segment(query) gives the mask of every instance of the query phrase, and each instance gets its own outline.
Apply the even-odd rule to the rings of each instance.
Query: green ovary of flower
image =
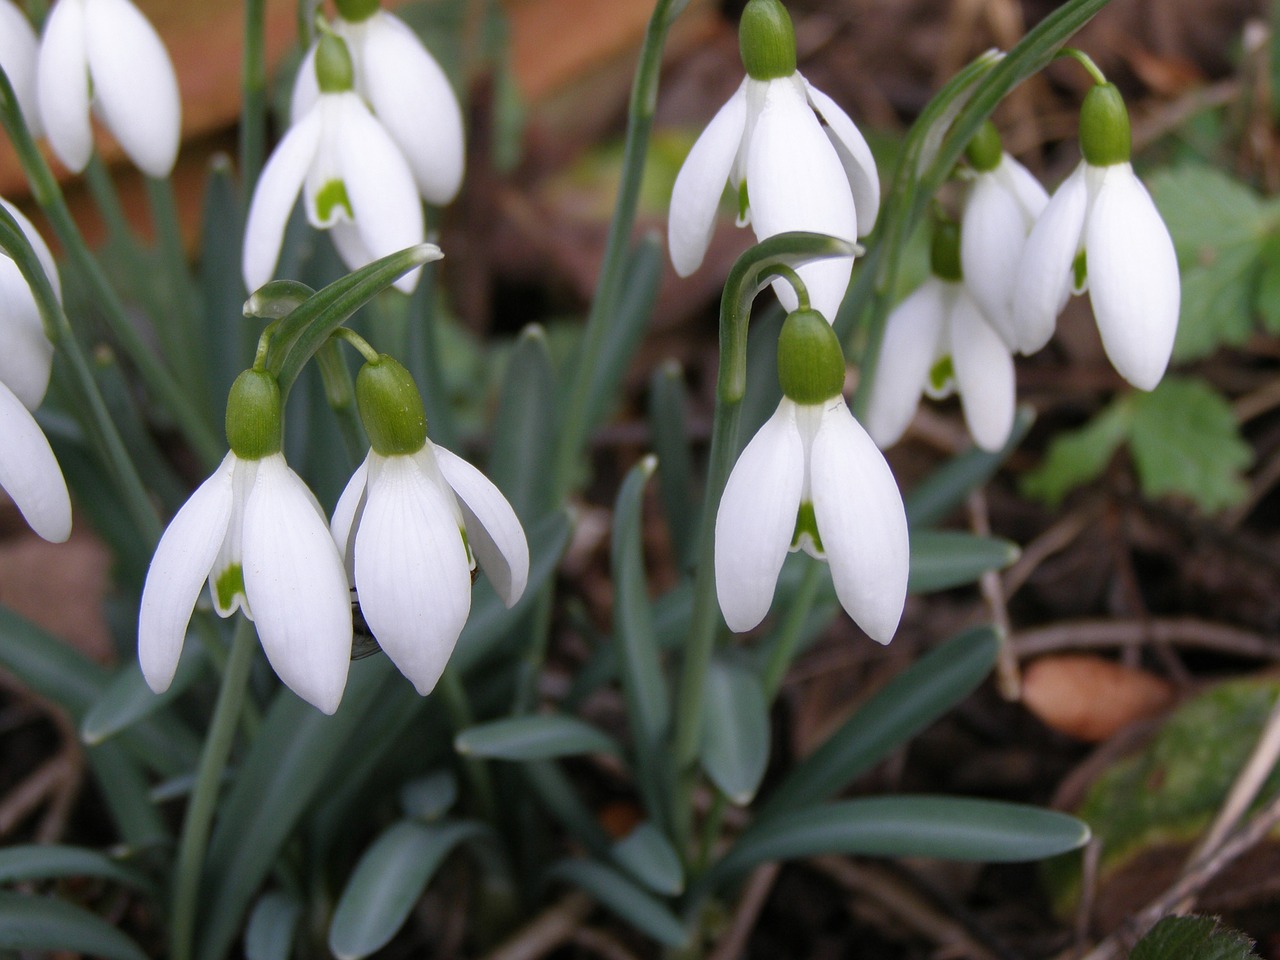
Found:
[[[750,0],[742,14],[739,37],[741,58],[748,75],[753,79],[762,81],[791,76],[796,70],[796,54],[794,29],[790,16],[779,0]]]
[[[427,438],[427,425],[424,405],[412,376],[404,366],[383,353],[378,360],[365,363],[357,375],[355,385],[357,408],[373,449],[382,456],[411,455],[422,449]]]
[[[838,338],[825,318],[818,311],[802,309],[789,314],[779,335],[778,352],[779,381],[785,396],[798,404],[811,405],[822,403],[842,393],[845,369],[843,356]]]

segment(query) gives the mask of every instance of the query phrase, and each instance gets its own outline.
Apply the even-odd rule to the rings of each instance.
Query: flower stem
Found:
[[[341,354],[336,337],[347,328],[340,328],[317,352],[315,356],[327,402],[335,415],[351,467],[363,461],[367,447],[356,409],[353,381],[349,370]]]
[[[1107,81],[1104,74],[1093,59],[1084,51],[1071,47],[1063,47],[1057,54],[1057,59],[1072,59],[1081,65],[1097,85],[1105,85]]]
[[[446,668],[437,686],[455,735],[475,724],[469,697],[457,671],[451,668]],[[498,813],[493,782],[488,765],[478,757],[462,756],[463,769],[482,817],[489,823],[498,823]]]
[[[262,167],[265,149],[267,85],[265,58],[265,0],[245,0],[244,47],[241,75],[242,97],[239,156],[242,206],[247,209]]]
[[[799,644],[805,623],[811,610],[826,571],[823,563],[808,558],[802,578],[772,646],[761,682],[766,701],[771,704],[776,697]]]
[[[206,849],[223,773],[233,742],[247,688],[247,682],[258,639],[251,622],[242,617],[238,623],[199,765],[194,790],[186,813],[176,862],[170,942],[170,956],[175,960],[190,960],[194,953],[196,908]]]

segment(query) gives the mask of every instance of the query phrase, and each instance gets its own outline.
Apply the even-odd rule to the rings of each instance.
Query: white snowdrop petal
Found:
[[[53,151],[61,162],[74,172],[83,171],[93,151],[93,138],[90,120],[90,85],[85,30],[84,0],[62,0],[52,6],[44,26],[37,61],[36,87],[41,123]]]
[[[374,118],[354,94],[344,95],[341,107],[342,137],[335,143],[341,178],[350,201],[355,227],[373,260],[425,241],[425,230],[421,203],[412,174],[402,154],[380,123]],[[412,293],[422,273],[416,268],[396,281],[395,286],[403,292]]]
[[[32,136],[37,138],[43,135],[43,129],[40,119],[36,91],[36,67],[38,52],[38,42],[34,29],[21,10],[9,0],[0,0],[0,63],[12,85],[25,121]]]
[[[68,493],[60,468],[45,436],[27,408],[4,384],[0,382],[0,485],[9,495],[34,531],[48,541],[58,543],[65,541],[71,534],[71,507]]]
[[[290,101],[290,125],[296,124],[307,115],[319,99],[320,91],[315,69],[315,61],[318,44],[313,43],[304,56],[296,73]]]
[[[765,423],[743,451],[729,476],[716,516],[714,559],[717,594],[726,623],[735,633],[750,630],[764,618],[771,605],[779,572],[792,543],[803,485],[804,453],[792,402],[784,399],[772,417]]]
[[[1042,184],[1025,166],[1008,154],[1004,152],[995,173],[1015,198],[1023,214],[1025,229],[1029,230],[1049,202],[1049,195]]]
[[[890,312],[878,357],[866,414],[866,429],[879,447],[886,448],[899,440],[913,417],[930,370],[938,355],[938,346],[944,317],[949,307],[948,285],[935,277],[931,277]]]
[[[336,504],[330,524],[330,530],[340,555],[344,560],[349,576],[353,575],[351,531],[358,521],[365,501],[369,462],[368,454],[354,472]]]
[[[321,133],[321,114],[317,108],[290,128],[267,161],[257,183],[246,222],[242,261],[242,268],[246,287],[251,293],[271,280],[278,260],[285,228],[292,209],[316,154]]]
[[[181,114],[180,97],[174,68],[163,43],[146,17],[128,0],[85,0],[85,23],[88,61],[95,97],[95,105],[106,124],[131,160],[150,177],[166,178],[174,166],[180,142]]]
[[[984,314],[1011,349],[1016,349],[1019,339],[1012,311],[1012,302],[1019,261],[1026,241],[1028,229],[1016,197],[993,175],[977,174],[966,203],[961,220],[960,253],[964,282]]]
[[[855,242],[858,228],[853,200],[842,164],[808,102],[801,82],[794,77],[769,82],[747,152],[747,185],[753,227],[760,240],[788,231],[805,230]],[[840,257],[804,264],[797,271],[806,285],[812,307],[832,321],[848,287],[853,258]],[[796,300],[789,283],[778,280],[773,287],[787,310],[795,310]]]
[[[523,529],[513,509],[501,492],[481,471],[443,447],[435,446],[434,450],[440,472],[455,494],[465,521],[467,539],[480,566],[507,607],[511,607],[523,593],[527,582],[529,566],[529,550]]]
[[[362,92],[408,163],[419,191],[428,202],[443,206],[454,199],[462,181],[464,169],[464,137],[462,116],[457,98],[443,70],[409,26],[389,12],[380,11],[364,23],[364,41],[358,56],[358,76]]]
[[[1028,236],[1019,264],[1013,299],[1013,314],[1018,333],[1018,349],[1026,355],[1042,349],[1052,336],[1058,314],[1072,286],[1072,264],[1080,247],[1088,202],[1085,164],[1081,163],[1053,195]]]
[[[823,543],[838,598],[846,611],[871,638],[882,644],[891,641],[904,608],[909,564],[908,532],[904,508],[897,484],[882,454],[838,397],[829,402],[811,448],[811,487],[816,523]]]
[[[679,276],[690,276],[701,264],[714,229],[717,210],[742,141],[747,109],[746,85],[745,81],[721,108],[696,141],[678,173],[673,187],[668,226],[668,246],[673,265]]]
[[[29,410],[35,410],[43,399],[49,382],[54,347],[45,334],[35,299],[15,263],[0,253],[0,340],[5,346],[0,352],[0,379]]]
[[[257,475],[244,510],[243,557],[245,590],[262,646],[275,672],[290,689],[328,715],[336,711],[346,684],[352,640],[352,621],[347,578],[329,530],[315,510],[304,484],[277,453],[259,460]]]
[[[812,105],[827,125],[827,133],[843,166],[852,192],[857,218],[857,236],[867,236],[876,224],[880,200],[880,182],[873,155],[864,137],[842,108],[831,98],[805,80],[805,89]]]
[[[191,496],[169,523],[151,561],[141,599],[138,630],[138,657],[144,677],[153,691],[160,693],[169,687],[177,666],[194,606],[225,537],[232,512],[232,473],[235,456],[229,453],[218,468]]]
[[[363,615],[382,648],[422,696],[432,691],[446,666],[469,613],[471,595],[470,566],[454,513],[442,490],[428,478],[410,456],[383,457],[374,456],[370,464],[367,501],[356,535],[355,552],[356,583]]]
[[[1106,353],[1117,371],[1134,386],[1144,390],[1154,389],[1161,379],[1169,361],[1175,337],[1180,307],[1180,283],[1176,255],[1168,230],[1149,195],[1127,163],[1109,167],[1094,200],[1086,229],[1086,246],[1091,300]]]
[[[1002,448],[1012,430],[1016,397],[1014,362],[1008,346],[987,322],[973,299],[963,292],[956,300],[951,315],[950,339],[954,373],[967,425],[978,447],[993,452]]]

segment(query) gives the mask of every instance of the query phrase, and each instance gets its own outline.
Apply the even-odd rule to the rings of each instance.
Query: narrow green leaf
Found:
[[[113,881],[144,890],[150,890],[152,886],[150,880],[138,872],[97,851],[78,847],[55,845],[20,845],[0,849],[0,883],[13,883],[22,881],[70,877],[96,877]]]
[[[161,816],[149,791],[149,783],[136,760],[115,741],[87,748],[86,752],[99,790],[120,836],[128,847],[135,849],[170,846],[172,840],[167,824]]]
[[[242,315],[241,306],[245,296],[241,267],[241,252],[243,233],[241,214],[242,209],[230,160],[224,155],[216,155],[211,162],[203,200],[201,219],[199,278],[201,297],[205,306],[203,346],[207,352],[204,358],[210,387],[209,400],[215,407],[224,404],[234,378],[252,362],[254,345],[264,325]]]
[[[190,636],[185,645],[173,680],[169,688],[162,694],[154,694],[147,685],[136,660],[132,660],[118,671],[86,713],[80,725],[80,734],[85,743],[92,745],[100,743],[153,713],[184,693],[203,673],[206,663],[200,644]]]
[[[294,895],[280,891],[273,891],[260,897],[251,911],[244,942],[247,960],[289,960],[293,953],[298,926],[302,915],[302,904]]]
[[[147,960],[146,954],[135,942],[106,921],[91,912],[57,899],[0,892],[0,950],[73,951],[109,960]]]
[[[1258,956],[1249,938],[1242,933],[1224,925],[1216,917],[1194,916],[1167,916],[1159,921],[1133,948],[1128,960],[1247,960]]]
[[[1018,409],[1010,435],[1001,451],[992,453],[975,448],[954,458],[915,487],[904,499],[909,524],[914,527],[927,527],[941,522],[975,490],[988,482],[1025,436],[1034,420],[1034,414],[1030,407],[1023,406]]]
[[[517,338],[508,361],[498,408],[493,425],[493,445],[489,463],[489,476],[503,492],[523,522],[544,515],[554,507],[553,466],[556,424],[556,384],[545,331],[539,325],[529,325]]]
[[[613,860],[656,894],[667,896],[676,896],[683,892],[684,884],[683,868],[678,854],[664,833],[655,825],[646,821],[638,825],[623,839],[614,844],[612,851]]]
[[[908,591],[914,594],[930,593],[972,583],[987,571],[1003,569],[1015,561],[1021,552],[1015,543],[999,538],[978,536],[958,531],[912,529],[910,535],[910,567]]]
[[[476,823],[452,823],[430,826],[411,821],[400,821],[389,828],[365,851],[341,894],[329,930],[328,947],[341,960],[353,960],[368,956],[387,944],[399,930],[442,862],[459,843],[484,835],[488,828]]]
[[[931,796],[888,796],[844,801],[792,810],[748,830],[713,871],[721,878],[733,877],[761,863],[834,853],[894,857],[911,856],[989,862],[1015,862],[1041,859],[1079,848],[1090,839],[1087,824],[1065,814],[1023,805],[978,799]]]
[[[554,865],[548,874],[553,878],[563,880],[580,887],[604,906],[638,930],[666,946],[676,948],[685,946],[689,940],[689,932],[675,915],[663,903],[641,889],[616,870],[596,862],[583,860],[566,860]]]
[[[706,704],[703,714],[703,735],[701,745],[701,763],[712,781],[735,805],[744,806],[752,800],[764,775],[770,748],[768,706],[758,676],[741,665],[722,659],[714,659],[709,666],[706,683]]]
[[[694,562],[701,511],[701,505],[694,492],[694,467],[687,420],[687,401],[682,368],[672,359],[656,369],[650,381],[649,416],[653,437],[653,447],[660,465],[658,477],[667,526],[680,567],[687,568]]]
[[[455,749],[463,755],[516,761],[545,760],[591,753],[621,754],[620,748],[613,739],[596,728],[571,716],[541,714],[504,719],[472,727],[459,733],[455,739]]]
[[[458,786],[456,777],[451,770],[439,770],[432,773],[405,783],[400,790],[400,805],[407,816],[426,822],[437,820],[444,816],[457,803],[458,793]]]
[[[758,817],[759,823],[827,799],[966,698],[984,680],[994,666],[999,646],[997,635],[992,627],[978,627],[956,635],[892,680],[828,738],[815,752],[798,764],[773,793]]]
[[[1087,424],[1076,430],[1059,432],[1051,441],[1044,462],[1021,477],[1020,488],[1025,495],[1055,506],[1072,490],[1099,477],[1119,447],[1129,435],[1133,417],[1129,398],[1125,397],[1113,403]]]

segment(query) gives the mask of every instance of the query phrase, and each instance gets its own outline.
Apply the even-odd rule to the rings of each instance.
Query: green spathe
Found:
[[[790,314],[785,321],[778,341],[778,368],[780,385],[785,396],[798,404],[807,405],[819,404],[840,395],[843,389],[845,370],[843,355],[838,338],[822,314],[812,309],[801,309]]]
[[[233,453],[242,460],[256,460],[280,452],[282,445],[282,433],[281,392],[276,378],[265,370],[249,369],[241,373],[234,382],[228,396],[225,427],[228,444]]]
[[[352,23],[364,21],[378,12],[381,6],[379,0],[336,0],[336,5],[338,12],[342,19]]]
[[[966,149],[966,155],[973,168],[979,172],[991,172],[999,166],[1003,153],[1001,138],[994,124],[989,120],[984,122]]]
[[[318,42],[315,59],[315,68],[318,85],[321,93],[339,93],[354,90],[354,69],[352,59],[346,42],[331,32],[321,32]]]
[[[796,52],[794,28],[788,12],[779,0],[749,0],[741,18],[739,38],[741,58],[748,75],[754,80],[765,81],[791,76],[796,70]]]
[[[1131,136],[1129,116],[1122,96],[1114,84],[1106,83],[1095,86],[1086,96],[1081,109],[1079,135],[1081,150],[1086,162],[1095,167],[1100,167],[1129,162],[1131,154]]]
[[[393,358],[381,353],[378,360],[365,363],[357,374],[355,388],[358,411],[374,451],[383,456],[411,455],[423,448],[427,435],[427,426],[424,405],[412,376],[406,368]]]

